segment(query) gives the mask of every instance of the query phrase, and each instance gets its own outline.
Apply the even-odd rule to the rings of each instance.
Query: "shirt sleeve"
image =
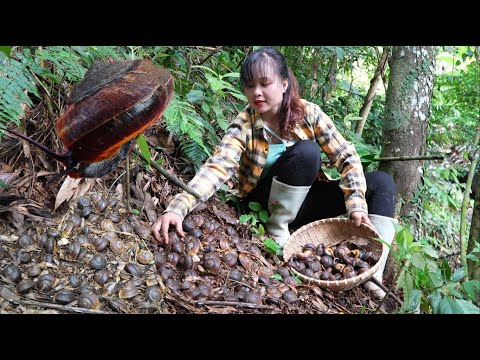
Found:
[[[245,149],[246,137],[244,121],[240,116],[238,116],[230,125],[220,143],[216,147],[212,156],[202,166],[194,177],[187,185],[197,191],[201,196],[200,200],[185,191],[176,195],[169,204],[164,212],[173,212],[179,215],[183,218],[196,206],[201,202],[207,201],[234,173],[238,169],[241,155]]]
[[[368,209],[365,197],[366,187],[366,182],[361,162],[353,144],[347,141],[336,128],[332,120],[317,106],[315,106],[313,115],[315,124],[314,128],[316,138],[322,149],[341,175],[339,185],[344,194],[344,198],[348,217],[350,217],[351,213],[357,211],[368,213]]]

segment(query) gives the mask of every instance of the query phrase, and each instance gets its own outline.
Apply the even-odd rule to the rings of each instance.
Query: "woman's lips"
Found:
[[[257,106],[261,106],[266,102],[264,101],[255,101],[255,103]]]

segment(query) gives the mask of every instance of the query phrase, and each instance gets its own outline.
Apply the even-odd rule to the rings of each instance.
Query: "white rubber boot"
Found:
[[[272,181],[268,204],[268,208],[270,215],[268,222],[266,224],[266,229],[270,236],[283,248],[287,240],[290,236],[288,225],[294,221],[301,206],[311,186],[292,186],[280,182],[274,177]]]
[[[390,244],[392,243],[395,233],[394,223],[397,224],[398,222],[396,219],[379,215],[373,214],[369,214],[368,216],[371,222],[375,227],[381,239]],[[371,281],[368,281],[364,284],[366,289],[370,291],[373,297],[377,299],[383,299],[386,294],[381,288]],[[389,250],[387,247],[387,256],[383,257],[380,261],[382,261],[379,269],[373,276],[382,283],[383,279],[383,274]]]

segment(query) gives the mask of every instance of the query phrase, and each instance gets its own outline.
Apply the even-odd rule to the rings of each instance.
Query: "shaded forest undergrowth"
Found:
[[[188,216],[196,229],[182,242],[171,232],[172,245],[156,245],[150,233],[151,225],[178,189],[153,170],[148,171],[131,156],[130,187],[130,212],[127,206],[125,184],[125,162],[114,172],[101,179],[50,179],[62,168],[41,153],[16,139],[5,137],[0,146],[0,172],[11,193],[22,198],[0,206],[0,313],[7,313],[303,313],[392,313],[400,306],[391,296],[380,306],[361,285],[338,294],[314,285],[297,281],[280,258],[266,251],[261,240],[244,224],[239,224],[239,214],[216,195]],[[193,173],[175,154],[175,150],[160,126],[154,126],[145,134],[151,148],[162,148],[163,166],[187,182]],[[38,128],[27,133],[46,145],[54,138],[50,130]],[[390,286],[393,278],[392,273],[385,278],[385,286]],[[34,109],[29,117],[37,116]]]

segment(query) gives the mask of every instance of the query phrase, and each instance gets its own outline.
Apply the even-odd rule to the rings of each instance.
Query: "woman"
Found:
[[[289,227],[296,228],[313,221],[345,214],[358,226],[363,223],[373,227],[372,221],[381,235],[381,226],[387,227],[392,238],[395,197],[395,187],[392,177],[382,172],[363,173],[362,165],[353,145],[338,132],[330,118],[315,104],[299,98],[297,83],[282,54],[273,48],[262,48],[248,55],[241,69],[240,80],[249,104],[233,121],[214,153],[199,170],[188,185],[202,195],[201,201],[205,201],[238,170],[238,195],[247,204],[252,201],[257,201],[270,211],[270,217],[265,227],[270,236],[282,247],[290,235]],[[176,195],[151,229],[156,241],[167,243],[169,226],[173,225],[180,236],[184,237],[182,226],[183,218],[200,202],[193,196],[185,192]],[[340,181],[329,181],[321,170],[320,147],[341,175]],[[381,215],[377,219],[374,214]]]

